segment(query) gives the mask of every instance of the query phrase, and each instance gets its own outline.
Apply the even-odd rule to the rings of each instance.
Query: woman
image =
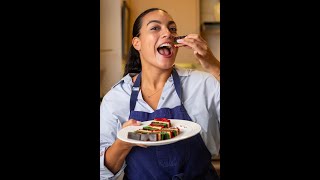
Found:
[[[219,77],[220,65],[204,41],[199,35],[193,34],[188,35],[180,42],[183,46],[193,49],[195,56],[201,64],[209,73],[175,68],[174,63],[178,48],[174,43],[174,39],[177,35],[177,27],[170,15],[166,11],[156,8],[147,10],[138,16],[133,27],[133,37],[128,59],[125,70],[124,76],[106,95],[103,99],[100,110],[100,179],[117,178],[124,171],[124,179],[219,179],[211,163],[211,157],[219,154],[220,142],[219,124],[220,118],[220,88]],[[148,147],[143,145],[127,143],[116,138],[116,134],[121,128],[131,125],[138,125],[142,121],[152,120],[156,117],[160,118],[179,119],[189,120],[198,123],[202,128],[201,132],[195,136],[172,144]]]

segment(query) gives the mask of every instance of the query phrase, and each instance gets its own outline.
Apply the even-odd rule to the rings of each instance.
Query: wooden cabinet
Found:
[[[220,177],[220,159],[215,159],[217,160],[212,160],[212,164]]]
[[[121,4],[122,0],[100,0],[100,49],[103,50],[110,50],[117,51],[121,50]]]
[[[206,40],[211,50],[217,59],[220,61],[220,0],[201,0],[200,4],[201,10],[200,8],[201,14],[200,12],[201,26],[201,33],[202,37]]]
[[[101,51],[100,54],[100,97],[102,97],[110,90],[113,85],[119,81],[122,77],[122,69],[121,58],[121,54],[116,52],[117,51]]]
[[[220,0],[200,0],[200,5],[201,23],[208,22],[220,22]]]
[[[122,0],[100,0],[100,97],[103,97],[110,89],[113,85],[121,79],[122,75],[122,67],[121,32],[122,34],[121,27],[121,10]]]

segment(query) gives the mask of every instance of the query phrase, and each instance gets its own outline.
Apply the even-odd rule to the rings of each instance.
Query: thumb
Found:
[[[124,123],[123,122],[122,128],[127,127],[125,126],[139,125],[141,124],[141,122],[133,119],[129,119],[129,120]]]
[[[197,55],[198,54],[197,51],[192,52],[195,54],[193,55]]]
[[[133,125],[140,125],[141,123],[142,122],[137,120],[133,119],[128,120],[131,121],[132,126]]]
[[[202,56],[196,51],[193,52],[196,58],[199,62],[202,60]]]

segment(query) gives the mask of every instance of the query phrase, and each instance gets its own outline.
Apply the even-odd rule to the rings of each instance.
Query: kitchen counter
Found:
[[[212,164],[216,170],[219,176],[220,176],[220,159],[214,159],[213,161],[212,159]]]

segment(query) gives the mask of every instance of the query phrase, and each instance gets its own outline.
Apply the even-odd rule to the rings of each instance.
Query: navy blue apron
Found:
[[[220,179],[211,163],[211,155],[203,141],[199,132],[196,136],[171,144],[159,146],[149,146],[148,148],[144,148],[137,146],[132,148],[126,159],[127,166],[125,169],[124,179],[143,180],[149,180],[153,179],[162,180],[178,179],[189,180],[199,179],[208,180],[216,180]],[[181,98],[181,90],[180,79],[175,69],[172,72],[175,89],[181,101],[181,105],[171,109],[169,108],[164,108],[158,109],[151,113],[143,112],[134,110],[139,92],[141,79],[141,72],[138,76],[134,84],[130,101],[130,115],[129,119],[135,119],[141,121],[141,122],[151,120],[155,118],[181,119],[192,121],[182,103]]]

